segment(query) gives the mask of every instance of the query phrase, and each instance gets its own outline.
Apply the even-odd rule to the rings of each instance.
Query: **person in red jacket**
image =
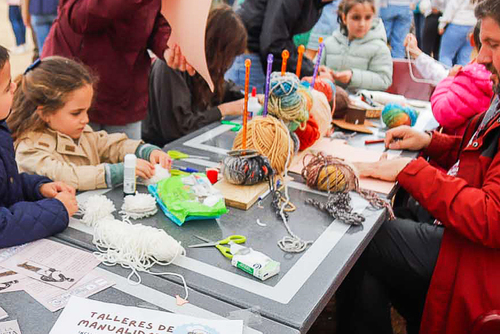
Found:
[[[405,126],[389,130],[384,143],[391,149],[423,150],[425,154],[449,172],[443,173],[421,157],[417,159],[401,158],[357,165],[361,175],[398,182],[420,205],[420,211],[411,220],[401,216],[383,224],[351,273],[341,293],[350,298],[341,298],[340,333],[392,333],[390,314],[391,303],[406,319],[408,333],[470,334],[476,322],[485,314],[500,309],[500,101],[499,97],[500,47],[500,2],[496,0],[481,0],[475,10],[476,17],[481,21],[481,40],[483,44],[477,59],[491,71],[496,96],[488,110],[472,119],[463,136],[452,136],[435,132],[423,134]],[[423,215],[421,211],[427,211],[432,217]]]
[[[42,59],[55,54],[69,58],[77,58],[96,72],[100,79],[96,90],[97,96],[93,107],[89,114],[91,124],[96,131],[103,130],[110,132],[125,132],[131,139],[140,139],[141,120],[146,117],[148,100],[148,78],[151,62],[148,49],[161,58],[165,57],[168,64],[172,66],[172,59],[166,53],[175,51],[179,53],[179,49],[167,51],[167,43],[172,29],[160,12],[161,0],[113,1],[85,0],[60,0],[58,15],[44,44]],[[179,56],[185,65],[185,60],[180,52]]]

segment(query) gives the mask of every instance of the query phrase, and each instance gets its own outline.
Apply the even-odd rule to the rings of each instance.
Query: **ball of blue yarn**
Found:
[[[406,107],[396,103],[388,103],[382,111],[382,119],[385,124],[389,127],[394,127],[391,126],[395,119],[397,119],[399,114],[404,113],[408,115],[410,119],[411,125],[409,126],[414,126],[417,120],[419,114],[416,110],[410,107]],[[403,125],[401,124],[395,124],[398,125]]]

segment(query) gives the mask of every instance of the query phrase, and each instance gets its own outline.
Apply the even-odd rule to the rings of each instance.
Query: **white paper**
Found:
[[[68,289],[96,267],[100,262],[93,254],[46,239],[42,239],[29,244],[6,260],[0,263],[1,266],[12,270],[18,273],[63,289]]]
[[[243,334],[243,320],[208,320],[182,315],[152,310],[106,303],[76,297],[72,297],[49,334],[77,334],[81,333],[96,334],[114,334],[118,333],[141,334],[162,334],[166,333],[181,334],[192,334],[196,333],[211,334]]]
[[[41,282],[33,279],[29,279],[29,282],[24,285],[24,289],[36,300],[50,311],[55,312],[65,307],[67,304],[71,296],[76,296],[86,298],[115,284],[116,283],[110,281],[92,272],[84,277],[76,284],[68,290],[61,289]]]
[[[0,334],[21,334],[21,333],[17,320],[11,320],[13,321],[0,322]]]
[[[22,291],[24,288],[24,283],[27,277],[19,274],[9,269],[0,267],[0,293],[16,291]]]
[[[0,320],[4,319],[8,317],[8,315],[6,311],[0,307]]]

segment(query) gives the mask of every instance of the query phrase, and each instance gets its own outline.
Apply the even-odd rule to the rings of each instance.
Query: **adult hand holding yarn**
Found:
[[[431,141],[431,137],[429,134],[418,131],[408,126],[401,126],[390,130],[386,132],[385,142],[385,146],[390,149],[398,150],[399,149],[405,149],[414,151],[418,151],[424,149],[428,147]]]
[[[370,177],[387,181],[396,181],[398,174],[414,159],[405,157],[403,158],[387,159],[383,159],[376,162],[372,162],[368,163],[364,162],[353,163],[358,172],[360,176]]]

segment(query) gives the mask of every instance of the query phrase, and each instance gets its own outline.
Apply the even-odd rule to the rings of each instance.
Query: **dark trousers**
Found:
[[[424,25],[422,45],[422,51],[427,54],[434,57],[437,60],[439,57],[439,51],[441,40],[441,35],[438,34],[439,17],[443,15],[440,13],[434,14],[436,13],[432,13],[426,17]]]
[[[418,334],[426,297],[433,271],[438,257],[444,227],[431,224],[434,220],[426,211],[413,201],[409,208],[396,209],[397,220],[388,221],[384,223],[345,280],[337,293],[338,325],[338,333],[361,334],[393,334],[390,311],[392,305],[407,320],[407,334]]]

